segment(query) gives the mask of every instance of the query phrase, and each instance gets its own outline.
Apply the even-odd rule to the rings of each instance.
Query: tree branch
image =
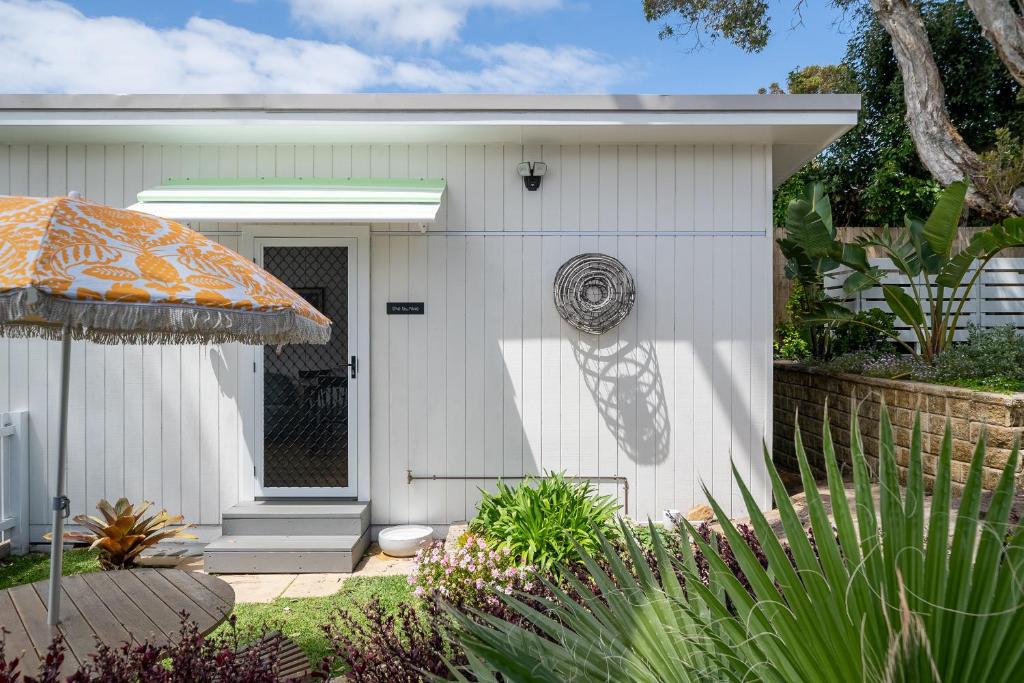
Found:
[[[1019,83],[1024,85],[1024,17],[1015,11],[1009,0],[966,0],[978,21],[987,40],[992,44],[1001,60],[1007,68],[1012,77]]]
[[[987,183],[979,157],[966,143],[950,119],[945,104],[945,91],[921,15],[910,0],[870,0],[876,17],[890,38],[903,81],[907,124],[921,162],[944,187],[966,177],[972,184],[967,196],[967,205],[985,215],[997,215],[999,211],[984,193]]]

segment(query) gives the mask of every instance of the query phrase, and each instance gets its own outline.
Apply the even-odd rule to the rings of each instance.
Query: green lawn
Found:
[[[47,579],[49,575],[49,555],[42,553],[31,553],[21,556],[10,556],[0,560],[0,589],[5,589],[13,586]],[[64,552],[63,563],[63,575],[67,576],[91,572],[99,570],[98,552],[86,549],[72,549]]]
[[[243,641],[261,629],[278,630],[295,640],[309,656],[315,666],[326,653],[328,642],[321,626],[331,621],[339,610],[358,613],[365,604],[375,597],[380,598],[384,605],[392,608],[414,598],[405,576],[385,576],[381,577],[354,577],[344,582],[341,589],[332,596],[296,599],[282,598],[263,604],[240,604],[235,606],[239,638]],[[41,553],[32,553],[22,556],[12,556],[0,560],[0,589],[46,579],[49,571],[49,556]],[[99,570],[96,552],[84,549],[65,551],[63,569],[66,576]],[[228,634],[229,626],[225,624],[214,632],[215,636]]]
[[[363,606],[376,596],[386,607],[396,608],[399,604],[413,599],[412,591],[405,576],[383,576],[379,577],[354,577],[344,582],[340,590],[331,596],[312,598],[279,598],[269,603],[235,605],[239,638],[244,642],[247,634],[267,630],[279,630],[292,639],[308,654],[312,663],[317,664],[327,652],[328,642],[321,626],[331,621],[340,610],[360,614]],[[230,627],[225,623],[213,635],[228,635]]]

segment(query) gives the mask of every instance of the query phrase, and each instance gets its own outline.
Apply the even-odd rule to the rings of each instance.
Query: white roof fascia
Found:
[[[401,223],[427,223],[436,221],[439,204],[397,204],[267,203],[259,202],[237,203],[213,202],[139,202],[127,208],[180,222],[211,221],[239,222],[354,223],[390,222]]]
[[[860,95],[653,95],[631,94],[586,95],[407,94],[380,93],[376,94],[318,94],[240,95],[236,94],[126,95],[0,95],[0,110],[106,110],[126,112],[132,110],[220,110],[253,110],[267,112],[357,111],[372,112],[436,111],[440,112],[495,111],[553,112],[558,111],[594,112],[599,111],[814,111],[859,110]]]

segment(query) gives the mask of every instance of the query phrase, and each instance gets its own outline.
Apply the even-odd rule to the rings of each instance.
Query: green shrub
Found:
[[[439,596],[447,600],[475,608],[479,608],[489,601],[496,601],[496,593],[521,589],[528,580],[534,568],[519,566],[515,557],[507,546],[496,551],[482,538],[469,533],[457,540],[453,548],[446,548],[444,541],[438,541],[416,553],[416,568],[407,581],[415,587],[414,594],[418,596]]]
[[[892,352],[855,351],[825,362],[821,366],[833,372],[848,373],[890,379],[906,379],[922,381],[934,381],[934,369],[917,357]]]
[[[968,332],[968,340],[964,343],[955,345],[937,357],[935,362],[936,378],[944,382],[954,382],[967,380],[1018,381],[1024,379],[1024,336],[1018,335],[1013,326],[1008,325],[987,330],[971,326]]]
[[[784,360],[804,360],[812,357],[819,360],[826,360],[836,356],[857,351],[885,352],[894,349],[892,338],[896,336],[894,314],[875,308],[851,314],[843,310],[843,315],[824,322],[820,316],[825,309],[842,308],[838,301],[824,295],[821,287],[809,286],[798,280],[793,280],[790,295],[786,303],[787,320],[778,325],[773,346],[775,357]],[[816,301],[811,298],[812,292],[817,292],[819,297]]]
[[[892,338],[896,336],[895,327],[895,315],[876,307],[855,313],[849,322],[843,322],[834,327],[830,350],[834,356],[859,351],[880,352],[891,351],[893,347]]]
[[[1024,391],[1024,339],[1011,326],[986,330],[970,327],[968,341],[958,344],[937,356],[933,365],[929,365],[918,357],[887,351],[853,351],[816,365],[832,372],[857,374],[890,379],[905,379],[956,386],[975,390],[1006,393]]]
[[[506,548],[523,563],[548,570],[558,563],[577,559],[574,543],[591,553],[599,548],[598,532],[611,532],[618,505],[612,497],[597,495],[594,486],[588,481],[573,483],[562,473],[549,473],[546,477],[526,479],[516,486],[510,487],[499,481],[496,493],[483,492],[477,515],[471,522],[470,530],[487,538],[498,550]]]
[[[776,340],[773,345],[774,354],[775,358],[786,360],[803,360],[809,358],[811,354],[810,346],[798,326],[791,322],[784,322],[779,325],[776,331]]]
[[[591,582],[562,574],[567,587],[538,609],[514,597],[501,598],[531,622],[525,627],[494,620],[478,622],[456,614],[458,640],[467,651],[475,680],[493,680],[498,673],[507,680],[782,681],[965,681],[1008,682],[1018,680],[1024,667],[1024,604],[1024,525],[1011,519],[1018,448],[1013,448],[984,516],[980,515],[985,456],[984,432],[975,449],[957,509],[951,506],[952,434],[948,421],[936,465],[931,504],[926,507],[920,414],[915,417],[907,463],[905,489],[901,488],[893,430],[887,410],[882,409],[879,423],[879,487],[873,487],[856,414],[852,411],[850,447],[855,501],[849,505],[834,505],[848,499],[826,416],[823,443],[831,518],[810,467],[798,431],[794,438],[813,539],[809,538],[768,452],[764,459],[789,547],[788,553],[735,468],[734,475],[766,562],[745,542],[740,531],[713,497],[708,497],[749,586],[740,582],[730,567],[689,522],[683,522],[686,539],[708,559],[708,585],[703,583],[692,555],[674,562],[652,530],[656,567],[650,571],[638,541],[622,525],[635,574],[602,538],[602,566],[591,553],[581,552]]]

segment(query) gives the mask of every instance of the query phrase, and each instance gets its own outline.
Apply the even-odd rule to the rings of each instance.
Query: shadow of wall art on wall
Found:
[[[574,352],[588,389],[606,426],[616,438],[620,452],[637,464],[653,464],[665,461],[670,453],[671,429],[663,383],[656,350],[651,341],[636,342],[621,338],[614,331],[610,334],[597,336],[582,333],[574,344]]]

